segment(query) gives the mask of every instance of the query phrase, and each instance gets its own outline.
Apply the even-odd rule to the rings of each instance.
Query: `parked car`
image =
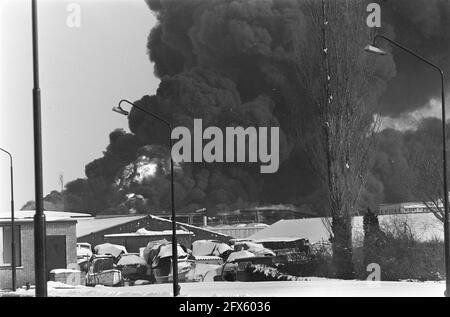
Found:
[[[93,254],[91,244],[84,242],[80,242],[82,243],[77,243],[77,263],[81,272],[87,273],[88,271],[90,261]]]
[[[112,255],[115,261],[116,262],[122,254],[126,254],[127,252],[126,248],[123,246],[109,243],[106,243],[95,246],[94,251],[95,249],[95,254],[100,255]]]
[[[150,272],[151,280],[155,283],[165,283],[173,281],[172,266],[173,266],[172,251],[172,243],[165,240],[161,240],[159,241],[153,241],[148,244],[144,251],[144,257],[149,265],[150,267]],[[189,273],[195,264],[194,261],[189,259],[189,254],[178,243],[177,248],[177,253],[178,257],[177,261],[178,265],[178,281],[186,281],[188,273]]]
[[[226,263],[223,264],[221,274],[220,276],[217,276],[215,280],[236,281],[250,281],[253,279],[249,275],[247,269],[252,267],[252,266],[260,264],[269,266],[273,265],[273,256],[256,256],[252,253],[244,250],[232,253],[231,253]]]
[[[232,249],[228,244],[219,241],[213,240],[198,240],[193,242],[192,247],[192,252],[193,256],[221,256],[227,252]]]
[[[110,286],[119,286],[123,284],[123,280],[121,271],[117,269],[114,263],[114,257],[111,255],[94,255],[90,264],[88,272],[86,276],[86,285],[91,286],[99,285]]]
[[[77,260],[85,259],[86,258],[90,259],[91,258],[93,254],[91,244],[84,242],[80,242],[82,243],[77,243]]]
[[[147,274],[147,270],[148,266],[146,261],[141,257],[140,257],[138,253],[129,253],[127,254],[122,254],[119,259],[117,263],[117,267],[122,273],[123,279],[128,279],[133,281],[141,279],[145,280],[148,278]]]

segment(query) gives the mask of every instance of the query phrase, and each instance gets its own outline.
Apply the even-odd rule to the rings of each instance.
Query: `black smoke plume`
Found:
[[[447,73],[450,68],[450,0],[395,0],[381,2],[382,10],[382,19],[386,26],[383,31],[405,46],[439,66]],[[440,76],[434,69],[399,49],[392,48],[397,72],[396,76],[388,82],[388,89],[381,99],[380,104],[380,110],[382,114],[394,117],[404,113],[408,113],[424,106],[433,98],[440,98],[441,87]],[[380,45],[386,47],[380,40]]]
[[[302,35],[306,33],[304,0],[146,0],[148,6],[158,19],[158,23],[151,31],[147,41],[148,55],[161,82],[155,95],[143,97],[136,101],[138,105],[168,120],[175,126],[192,127],[194,118],[202,118],[204,126],[280,126],[280,170],[274,174],[259,175],[259,164],[212,164],[194,163],[177,166],[175,174],[175,192],[177,211],[192,211],[205,207],[211,213],[231,210],[251,205],[270,203],[290,203],[311,208],[319,214],[323,213],[325,197],[303,151],[295,140],[290,116],[292,107],[301,107],[307,117],[313,113],[306,91],[298,81],[294,71],[292,32]],[[135,108],[128,117],[131,134],[118,129],[110,134],[110,142],[103,156],[86,165],[86,178],[72,181],[66,185],[63,202],[65,210],[105,213],[140,213],[170,211],[169,153],[166,127]],[[382,2],[383,32],[445,67],[450,66],[450,3],[446,0],[397,0]],[[368,94],[376,98],[374,112],[394,117],[425,105],[438,91],[436,74],[394,48],[393,53],[395,65],[390,57],[377,60],[378,75]],[[362,200],[365,205],[374,206],[383,201],[393,202],[412,198],[405,191],[401,175],[408,167],[403,150],[404,134],[393,129],[380,133],[379,149]]]

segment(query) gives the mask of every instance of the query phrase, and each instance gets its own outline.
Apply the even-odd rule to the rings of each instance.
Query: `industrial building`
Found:
[[[80,214],[45,211],[47,223],[46,229],[47,239],[46,243],[47,253],[47,275],[52,269],[59,268],[64,268],[77,263],[76,258],[76,231],[77,217]],[[34,211],[19,211],[15,213],[15,238],[17,286],[20,287],[27,284],[33,285],[35,281],[34,236],[34,223],[33,221]],[[11,235],[11,221],[10,214],[1,212],[0,215],[0,289],[8,289],[12,287],[12,283],[11,250],[12,246]]]

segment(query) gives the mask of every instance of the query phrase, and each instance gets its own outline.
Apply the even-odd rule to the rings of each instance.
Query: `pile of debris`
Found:
[[[174,262],[172,254],[173,247],[171,241],[164,240],[151,241],[144,247],[140,248],[140,253],[128,253],[126,248],[121,245],[106,243],[98,245],[93,248],[87,243],[78,243],[77,248],[78,265],[77,270],[54,270],[52,280],[65,283],[72,276],[81,276],[71,280],[68,284],[79,284],[91,286],[99,285],[112,286],[128,286],[155,283],[169,283],[173,281],[173,270]],[[276,267],[282,260],[283,256],[259,243],[247,240],[234,240],[229,244],[214,240],[198,240],[193,242],[190,250],[181,244],[177,244],[177,258],[178,278],[179,282],[208,281],[222,281],[253,280],[247,275],[252,269],[260,266],[269,267]]]

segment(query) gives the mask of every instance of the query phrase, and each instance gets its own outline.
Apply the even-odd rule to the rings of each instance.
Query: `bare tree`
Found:
[[[411,136],[411,141],[409,142],[408,151],[411,173],[410,172],[411,181],[409,186],[411,191],[426,207],[432,213],[442,222],[444,222],[445,214],[444,206],[443,202],[444,198],[443,184],[442,151],[442,134],[439,124],[430,124],[419,130],[414,132]]]
[[[374,68],[371,57],[364,54],[363,48],[373,35],[363,20],[365,9],[364,1],[347,0],[327,1],[307,1],[304,9],[309,29],[306,35],[294,31],[294,48],[299,84],[304,86],[309,93],[312,106],[312,113],[307,122],[301,119],[305,117],[303,108],[294,111],[293,119],[297,122],[298,139],[304,147],[315,170],[327,191],[334,265],[336,272],[336,277],[349,279],[354,277],[352,258],[352,216],[358,213],[359,202],[366,180],[373,142],[373,137],[378,127],[377,120],[368,104],[371,88],[370,80],[373,76]]]

